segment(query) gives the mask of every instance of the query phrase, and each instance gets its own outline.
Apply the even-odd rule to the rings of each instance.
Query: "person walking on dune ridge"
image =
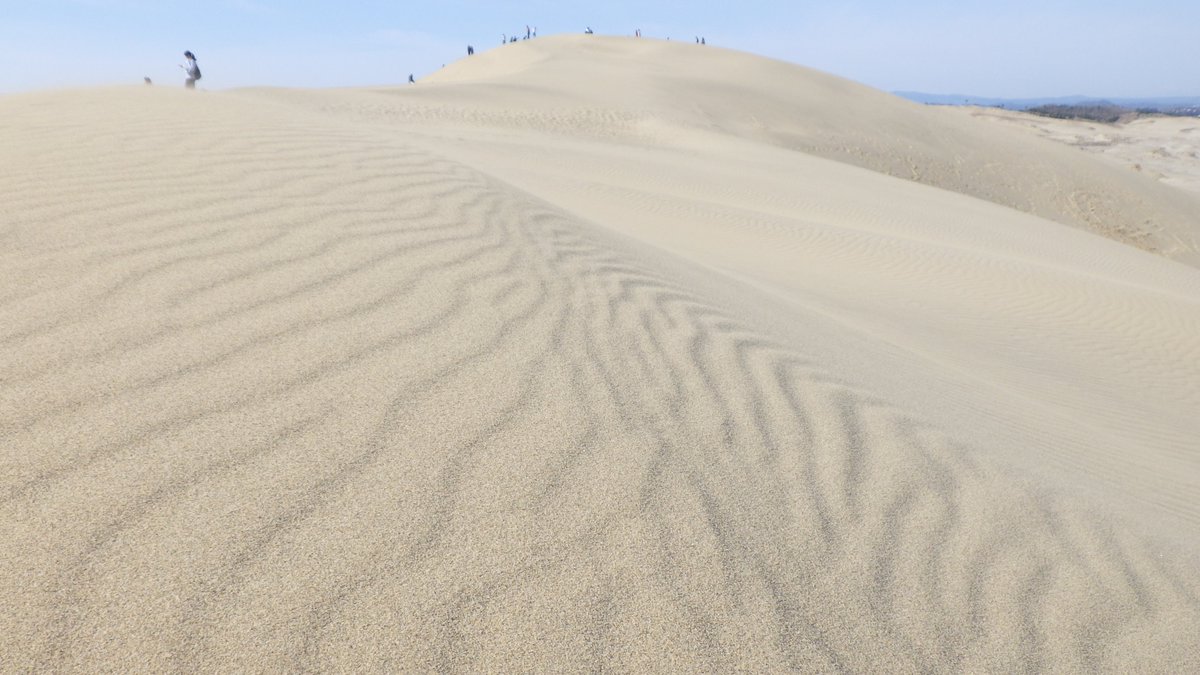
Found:
[[[201,79],[202,75],[197,63],[195,55],[190,50],[183,52],[186,60],[186,65],[180,64],[180,67],[184,69],[187,76],[185,83],[185,87],[189,89],[194,89],[196,80]]]

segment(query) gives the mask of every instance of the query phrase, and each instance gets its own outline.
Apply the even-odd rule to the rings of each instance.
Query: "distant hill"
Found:
[[[427,77],[405,100],[422,100],[422,110],[442,109],[432,119],[464,116],[504,120],[504,124],[591,134],[598,138],[633,137],[722,137],[811,155],[996,203],[1200,265],[1200,243],[1195,236],[1197,204],[1193,196],[1057,143],[905,100],[854,82],[793,64],[739,52],[632,38],[593,39],[563,36],[521,42],[460,60]],[[481,87],[519,92],[498,108],[484,110],[478,92]],[[470,112],[460,110],[458,101],[472,101]]]
[[[1200,109],[1200,96],[1128,98],[1100,97],[1079,95],[1037,98],[1001,98],[955,94],[935,94],[906,91],[895,91],[895,95],[919,103],[937,105],[973,105],[1021,110],[1045,106],[1073,106],[1090,105],[1102,103],[1135,110],[1140,109],[1151,109],[1168,112],[1184,109]]]
[[[1096,102],[1071,105],[1057,104],[1044,105],[1028,108],[1026,112],[1046,117],[1051,117],[1061,119],[1079,119],[1110,123],[1115,123],[1132,112],[1130,109],[1107,102]]]

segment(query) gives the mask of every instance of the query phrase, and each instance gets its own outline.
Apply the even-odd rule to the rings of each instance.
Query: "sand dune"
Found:
[[[519,44],[453,64],[426,81],[439,85],[464,84],[460,91],[444,85],[426,93],[435,106],[474,99],[481,88],[505,91],[503,114],[512,116],[516,110],[544,117],[546,109],[568,110],[583,105],[621,115],[618,120],[653,137],[661,126],[731,135],[843,162],[979,198],[1071,225],[1200,266],[1199,197],[1163,188],[1150,177],[1131,178],[1127,172],[1011,129],[984,127],[953,110],[921,106],[851,82],[784,63],[717,48],[631,39],[547,41]]]
[[[1043,117],[1028,113],[991,108],[963,107],[955,109],[962,114],[1010,125],[1059,142],[1112,159],[1117,165],[1140,172],[1173,186],[1195,193],[1200,193],[1200,119],[1193,117],[1146,116],[1111,124],[1084,120],[1064,120]]]
[[[415,86],[371,90],[190,92],[136,87],[0,97],[0,451],[0,670],[562,670],[1185,671],[1200,668],[1200,283],[1195,196],[1018,129],[920,107],[811,71],[721,50],[623,39],[543,38],[479,55]]]

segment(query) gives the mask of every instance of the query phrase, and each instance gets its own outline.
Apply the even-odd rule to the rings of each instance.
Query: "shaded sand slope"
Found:
[[[1199,667],[1197,407],[1200,403],[1200,272],[1181,264],[993,204],[729,134],[657,118],[631,138],[619,111],[582,99],[575,112],[521,113],[528,92],[485,83],[393,91],[195,93],[139,88],[3,97],[0,107],[0,257],[0,663],[3,670],[467,669],[1182,670]]]
[[[1200,198],[1159,185],[1153,180],[1103,163],[1013,129],[996,128],[966,120],[954,110],[922,106],[852,82],[790,64],[713,47],[648,40],[575,36],[518,43],[452,64],[421,83],[440,85],[429,96],[447,107],[479,100],[478,93],[494,87],[507,93],[500,116],[511,118],[518,109],[544,118],[550,110],[567,111],[585,106],[609,112],[607,120],[653,136],[662,122],[743,137],[836,160],[980,198],[1071,225],[1200,267]],[[461,93],[445,90],[452,84],[465,84]]]

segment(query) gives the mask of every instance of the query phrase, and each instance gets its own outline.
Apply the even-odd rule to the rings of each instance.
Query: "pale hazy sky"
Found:
[[[792,61],[884,89],[1010,97],[1069,95],[1136,96],[1200,95],[1200,0],[1011,0],[984,2],[939,0],[814,2],[763,0],[714,3],[661,0],[597,0],[593,3],[543,0],[516,3],[451,0],[415,2],[392,0],[196,0],[0,0],[0,93],[50,87],[140,82],[145,75],[162,84],[181,83],[181,51],[194,50],[205,75],[201,86],[214,89],[253,85],[324,87],[401,83],[411,71],[419,76],[464,56],[467,43],[480,51],[499,46],[502,33],[524,32],[526,24],[537,26],[540,35],[582,31],[587,25],[602,34],[629,34],[641,27],[644,36],[690,41],[702,34],[710,43]]]

